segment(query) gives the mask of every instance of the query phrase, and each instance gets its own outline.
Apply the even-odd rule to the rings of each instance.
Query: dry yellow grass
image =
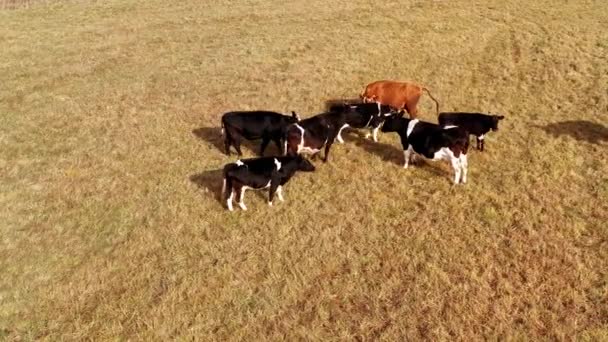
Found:
[[[293,340],[351,340],[608,339],[608,8],[604,1],[333,1],[115,1],[73,2],[0,12],[0,340],[110,339]],[[499,131],[488,135],[485,153],[470,152],[470,184],[451,186],[449,165],[424,163],[407,170],[400,169],[402,155],[397,136],[384,134],[377,145],[352,133],[332,151],[331,163],[318,165],[316,173],[298,175],[285,187],[286,202],[270,208],[260,196],[247,193],[248,212],[228,213],[218,201],[221,167],[232,160],[220,152],[219,117],[224,111],[244,109],[296,110],[305,117],[322,111],[325,100],[355,97],[366,83],[379,79],[415,80],[428,86],[446,110],[498,111],[507,116]],[[432,102],[424,98],[421,108],[424,119],[434,121]]]

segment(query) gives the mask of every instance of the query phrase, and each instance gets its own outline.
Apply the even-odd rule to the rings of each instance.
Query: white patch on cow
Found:
[[[349,127],[349,125],[348,124],[344,124],[339,130],[336,138],[337,139],[339,143],[344,143],[344,142],[341,136],[341,133],[344,128]]]
[[[285,201],[284,200],[283,195],[282,186],[278,186],[277,191],[277,193],[276,191],[278,197],[281,202]]]
[[[453,153],[450,149],[446,147],[443,147],[437,151],[434,155],[432,159],[433,160],[437,161],[438,160],[446,160],[450,161],[455,158],[456,158]]]
[[[484,140],[485,136],[484,134],[481,135],[477,138],[480,140]]]
[[[274,157],[274,162],[277,168],[277,170],[278,172],[281,168],[281,163],[275,158]]]
[[[406,137],[409,137],[413,130],[416,125],[419,121],[418,119],[412,119],[414,120],[410,120],[410,123],[409,121],[406,133]]]
[[[302,153],[313,154],[317,153],[321,151],[320,149],[316,149],[308,147],[304,147],[298,150],[298,154]]]
[[[432,160],[436,161],[441,160],[446,160],[450,162],[453,168],[455,174],[454,177],[454,184],[458,184],[460,181],[461,175],[464,168],[461,162],[462,154],[460,157],[456,157],[451,149],[447,147],[443,147],[435,153]],[[464,159],[466,165],[466,155]],[[466,181],[466,175],[465,178]]]
[[[226,187],[226,178],[223,178],[223,181],[221,194],[223,195],[225,193]]]
[[[283,151],[283,155],[286,156],[287,154],[287,147],[288,145],[287,140],[285,140],[284,145]]]
[[[245,165],[241,160],[237,160],[236,163],[237,166],[241,166]]]
[[[452,125],[447,125],[442,128],[447,129],[455,128],[458,126]]]
[[[381,103],[379,102],[377,102],[378,112],[379,115],[381,112]]]
[[[301,138],[301,140],[297,147],[297,152],[299,155],[304,147],[304,128],[297,124],[294,125],[300,130]]]
[[[372,129],[373,140],[374,142],[378,142],[378,138],[377,137],[378,131],[380,127],[376,127]]]
[[[305,146],[304,145],[304,128],[303,128],[297,124],[294,125],[300,130],[301,134],[301,140],[297,147],[297,154],[306,153],[312,154],[316,153],[320,151],[320,149],[315,149]]]
[[[221,135],[224,135],[225,133],[224,127],[222,127],[221,130]]]

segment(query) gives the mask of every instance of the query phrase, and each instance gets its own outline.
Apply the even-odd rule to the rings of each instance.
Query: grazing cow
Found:
[[[450,161],[455,173],[454,182],[455,184],[467,182],[467,178],[468,164],[466,155],[468,150],[469,144],[468,134],[464,129],[457,127],[447,128],[443,128],[435,124],[421,121],[417,119],[407,119],[402,117],[394,116],[387,119],[382,128],[382,132],[396,132],[400,135],[401,141],[404,151],[404,168],[407,168],[413,152],[420,154],[429,159],[434,160],[439,160],[444,159]]]
[[[330,112],[343,113],[345,114],[345,123],[338,132],[337,139],[340,143],[344,142],[341,136],[342,129],[347,127],[360,128],[371,128],[371,133],[366,134],[366,138],[373,134],[373,140],[377,142],[377,132],[386,117],[395,114],[388,105],[382,105],[379,103],[360,103],[348,104],[347,103],[330,106]]]
[[[418,113],[417,105],[423,92],[426,92],[436,105],[437,115],[439,112],[439,103],[431,94],[427,88],[410,82],[402,82],[383,80],[368,84],[363,92],[360,96],[365,102],[377,102],[384,105],[390,105],[393,109],[401,111],[406,110],[411,118],[416,118]]]
[[[329,151],[340,130],[345,127],[346,119],[346,114],[343,112],[329,112],[316,115],[293,124],[289,125],[286,130],[284,148],[284,154],[294,155],[303,153],[312,154],[314,158],[325,146],[325,151],[323,161],[327,163]],[[337,141],[344,142],[339,137]]]
[[[476,148],[482,152],[484,149],[484,137],[490,130],[494,131],[498,130],[498,124],[500,120],[504,119],[504,115],[491,115],[480,113],[449,112],[439,113],[438,119],[439,125],[444,127],[455,126],[460,127],[469,132],[469,134],[475,135],[477,143]]]
[[[269,188],[269,201],[268,203],[271,207],[276,192],[280,201],[284,201],[282,194],[282,188],[297,171],[302,171],[311,172],[315,170],[314,165],[303,157],[299,155],[297,156],[264,157],[238,160],[234,163],[227,164],[223,170],[223,184],[222,193],[226,201],[227,207],[231,212],[233,209],[232,203],[234,191],[238,199],[238,204],[242,210],[247,210],[243,201],[245,190],[249,189],[260,190]]]
[[[287,126],[300,120],[299,116],[294,112],[289,116],[274,112],[266,111],[242,111],[240,112],[229,112],[224,114],[221,119],[222,133],[224,137],[225,153],[230,156],[230,145],[234,146],[239,156],[243,155],[242,154],[240,147],[242,137],[248,140],[262,139],[261,148],[259,154],[262,156],[266,147],[271,139],[275,143],[280,150],[282,146],[282,140]]]

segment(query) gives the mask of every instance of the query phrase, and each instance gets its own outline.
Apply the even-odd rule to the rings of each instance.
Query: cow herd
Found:
[[[294,111],[289,115],[266,111],[228,112],[223,115],[221,121],[225,152],[229,155],[232,146],[241,157],[240,145],[243,139],[252,140],[261,139],[260,157],[240,160],[224,166],[222,195],[229,210],[233,211],[233,200],[235,195],[240,209],[247,210],[243,201],[245,190],[250,189],[260,190],[269,189],[269,205],[273,204],[275,193],[280,201],[284,201],[282,188],[297,171],[313,172],[316,167],[302,155],[311,154],[313,159],[323,150],[323,161],[327,163],[331,147],[335,141],[342,143],[341,131],[348,127],[372,130],[366,135],[377,142],[378,130],[397,133],[400,137],[404,153],[404,168],[408,167],[411,158],[417,154],[431,160],[446,160],[450,162],[454,171],[454,184],[467,182],[469,135],[476,135],[478,150],[483,151],[485,134],[498,129],[498,123],[505,116],[462,112],[439,113],[439,103],[426,88],[410,82],[378,81],[368,85],[360,96],[362,101],[358,103],[344,103],[332,105],[326,112],[302,120]],[[424,91],[437,104],[438,124],[417,120],[417,104]],[[282,152],[282,156],[263,157],[264,151],[271,140]],[[404,110],[409,114],[409,118],[404,118]]]

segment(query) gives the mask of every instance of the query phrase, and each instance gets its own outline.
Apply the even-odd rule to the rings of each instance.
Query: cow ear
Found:
[[[502,115],[498,116],[497,115],[498,120],[503,120],[505,117]]]

